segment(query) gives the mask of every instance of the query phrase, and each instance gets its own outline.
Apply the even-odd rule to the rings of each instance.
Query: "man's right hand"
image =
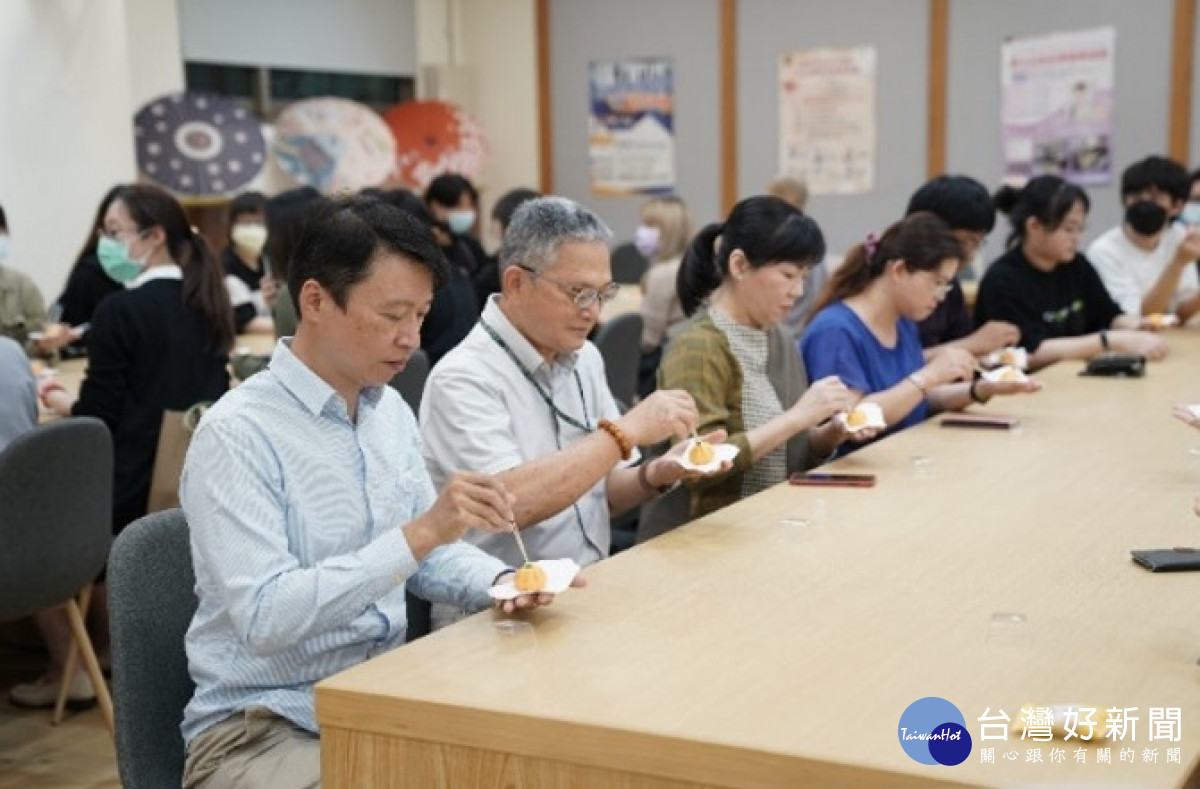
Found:
[[[685,390],[657,390],[639,403],[618,420],[617,424],[637,446],[648,446],[673,436],[689,436],[697,427],[699,415],[691,395]]]
[[[975,356],[961,348],[950,347],[939,351],[920,372],[923,378],[927,388],[956,381],[971,380],[977,363]]]
[[[430,508],[422,515],[405,526],[404,530],[414,555],[418,559],[441,545],[451,543],[461,538],[469,528],[475,528],[492,532],[507,532],[515,529],[515,517],[513,509],[515,499],[497,478],[477,473],[462,472],[452,475]]]
[[[1168,349],[1165,340],[1156,333],[1132,330],[1118,330],[1108,332],[1109,341],[1113,347],[1121,352],[1145,356],[1147,359],[1156,361],[1165,358]]]

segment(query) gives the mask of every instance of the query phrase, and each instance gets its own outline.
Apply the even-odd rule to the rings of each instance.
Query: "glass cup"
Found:
[[[986,643],[992,647],[1024,648],[1031,645],[1031,637],[1028,618],[1025,614],[1017,612],[996,612],[991,615],[986,636]]]

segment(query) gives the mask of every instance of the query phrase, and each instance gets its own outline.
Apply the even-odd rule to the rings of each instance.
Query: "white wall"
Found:
[[[165,94],[182,91],[185,85],[178,5],[175,0],[124,0],[127,32],[130,88],[133,114],[151,100]]]
[[[471,0],[461,3],[467,13],[460,14],[463,66],[470,76],[471,98],[464,105],[483,126],[488,139],[488,157],[479,181],[484,216],[490,216],[491,205],[508,190],[518,187],[538,189],[540,177],[535,15],[534,0]]]
[[[58,297],[78,249],[85,239],[99,198],[113,183],[132,180],[135,170],[131,120],[131,97],[124,0],[6,0],[0,3],[0,95],[4,100],[4,121],[0,125],[0,200],[8,215],[12,238],[11,266],[29,272],[49,302]]]
[[[415,73],[416,59],[413,31],[415,27],[415,0],[179,0],[184,60],[303,69],[403,75]]]

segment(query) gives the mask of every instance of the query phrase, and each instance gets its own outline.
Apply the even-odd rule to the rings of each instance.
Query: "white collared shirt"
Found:
[[[495,474],[552,454],[586,436],[587,432],[556,416],[510,356],[478,323],[467,337],[437,364],[426,384],[420,408],[424,460],[435,486],[440,490],[453,472],[464,471]],[[589,341],[579,350],[548,363],[503,314],[494,294],[485,306],[480,322],[489,325],[562,412],[594,429],[601,418],[614,420],[621,415],[606,382],[603,362],[598,350]],[[585,566],[609,555],[611,539],[605,477],[586,491],[576,504],[521,532],[531,558],[571,558]],[[463,538],[514,567],[523,561],[513,536],[472,530]]]
[[[127,289],[134,289],[150,281],[160,279],[175,280],[182,281],[183,277],[182,269],[178,265],[172,264],[166,264],[152,267],[146,269],[134,279],[125,285]]]

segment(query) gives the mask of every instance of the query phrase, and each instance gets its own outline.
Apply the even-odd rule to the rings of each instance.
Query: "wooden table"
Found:
[[[1044,392],[993,404],[991,409],[1023,418],[1016,431],[952,430],[930,421],[834,464],[837,470],[876,473],[880,484],[871,490],[777,487],[588,569],[589,588],[565,592],[553,607],[531,614],[532,632],[510,637],[487,612],[327,680],[316,689],[326,789],[349,787],[833,787],[961,785],[1026,787],[1034,785],[1191,786],[1200,781],[1200,573],[1150,574],[1131,563],[1128,550],[1200,543],[1200,522],[1190,513],[1200,474],[1187,452],[1200,437],[1168,416],[1171,403],[1200,401],[1200,332],[1171,334],[1172,356],[1140,380],[1079,379],[1080,363],[1064,363],[1043,373]],[[1021,741],[1019,726],[1003,741],[981,741],[979,719],[987,709],[1017,718],[1021,706],[1061,704],[1139,708],[1135,742],[1084,745],[1085,765],[1074,764],[1075,743]],[[975,746],[966,762],[956,767],[924,766],[906,757],[897,740],[899,718],[909,703],[938,695],[961,709]],[[1148,741],[1150,707],[1182,708],[1182,742]],[[1051,747],[1065,747],[1067,763],[1052,763]],[[1122,763],[1119,749],[1133,745],[1136,763]],[[1097,751],[1110,746],[1112,764],[1097,764]],[[1157,747],[1157,764],[1143,763],[1143,750]],[[994,747],[995,764],[980,763],[984,747]],[[1168,763],[1167,747],[1180,747],[1180,763]],[[1035,746],[1045,763],[1025,763]]]

